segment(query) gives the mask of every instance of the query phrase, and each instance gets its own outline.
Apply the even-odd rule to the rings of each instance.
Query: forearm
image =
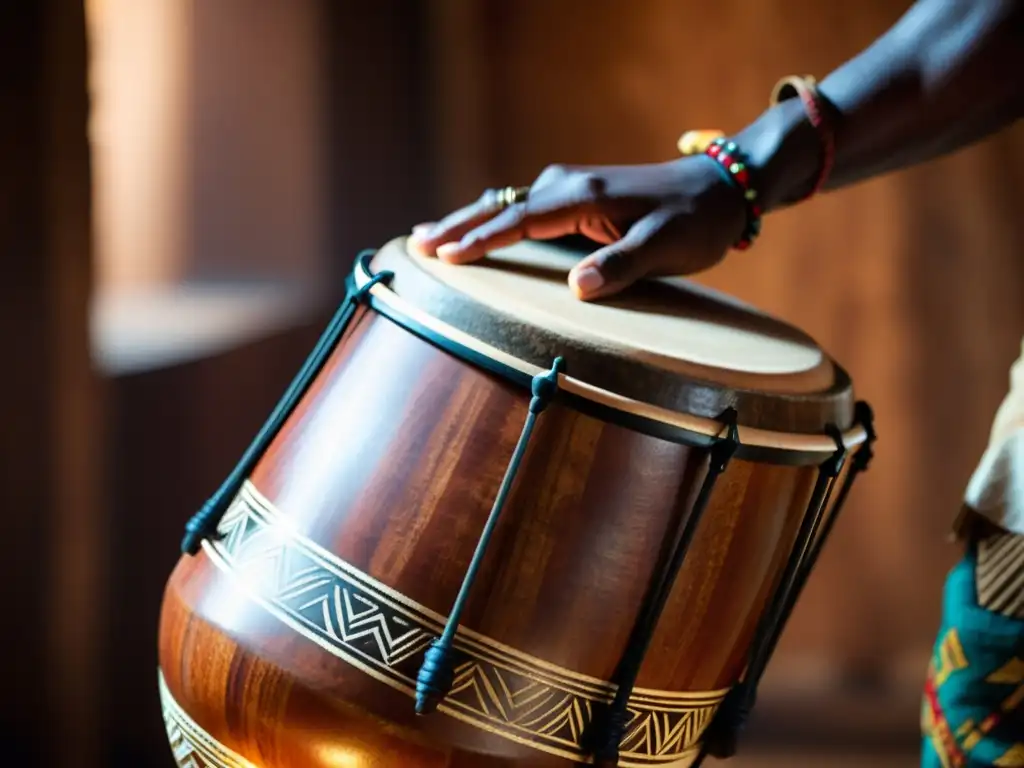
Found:
[[[826,188],[833,189],[947,154],[985,137],[1013,122],[1022,112],[1024,92],[1020,73],[1024,66],[1024,3],[1020,0],[920,0],[883,37],[819,83],[819,92],[836,108],[832,116],[836,139],[835,165]],[[768,210],[800,197],[812,186],[821,161],[820,144],[797,99],[772,107],[735,138],[748,153],[755,168],[760,169],[763,203]]]

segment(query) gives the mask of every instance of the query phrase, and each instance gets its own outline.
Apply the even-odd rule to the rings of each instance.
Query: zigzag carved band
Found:
[[[295,534],[283,516],[248,482],[221,521],[219,540],[203,542],[206,553],[218,567],[235,576],[249,596],[303,637],[389,686],[413,697],[416,675],[425,651],[443,629],[444,617],[381,584],[310,541]],[[597,708],[613,699],[614,685],[544,662],[472,631],[460,629],[455,643],[459,653],[456,682],[439,711],[484,730],[569,760],[589,762],[581,742]],[[631,720],[621,744],[621,767],[648,766],[686,767],[696,758],[700,738],[727,691],[683,693],[636,689],[630,701]]]
[[[252,764],[217,741],[196,724],[181,708],[174,699],[167,687],[162,673],[159,674],[159,692],[167,735],[176,764],[180,768],[255,768]]]

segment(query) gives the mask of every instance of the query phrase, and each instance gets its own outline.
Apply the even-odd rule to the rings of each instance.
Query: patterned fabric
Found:
[[[990,611],[1013,618],[1024,619],[1024,536],[999,532],[979,540],[977,547],[976,585],[979,604]]]
[[[968,552],[949,574],[945,588],[942,623],[928,672],[922,709],[923,747],[922,768],[980,768],[985,765],[1006,768],[1024,768],[1024,619],[991,610],[978,603],[978,576],[979,551],[987,551],[988,577],[995,573],[1002,585],[1016,582],[994,568],[993,544],[1001,544],[1003,548],[1016,546],[1016,542],[1006,543],[1000,536],[993,540],[971,545]],[[995,591],[1005,602],[1009,590],[1004,587]],[[1024,572],[1020,559],[1015,561],[1018,576]]]

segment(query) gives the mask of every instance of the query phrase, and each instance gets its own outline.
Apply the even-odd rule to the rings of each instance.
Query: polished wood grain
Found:
[[[450,356],[369,309],[359,313],[329,364],[252,474],[253,509],[266,505],[259,523],[259,556],[236,557],[235,534],[254,535],[248,521],[216,545],[178,565],[167,588],[160,633],[160,659],[168,690],[188,715],[213,738],[259,766],[337,766],[345,753],[359,766],[568,766],[574,760],[531,746],[535,733],[444,714],[417,719],[411,698],[384,666],[354,666],[356,644],[326,635],[297,631],[275,611],[267,589],[280,590],[281,575],[354,572],[382,604],[391,598],[411,621],[442,621],[452,605],[526,415],[528,393]],[[464,613],[463,628],[477,637],[484,656],[521,659],[524,679],[550,673],[586,688],[613,677],[652,575],[689,510],[706,468],[704,453],[605,423],[556,404],[542,415]],[[782,569],[817,475],[815,466],[784,466],[735,460],[720,479],[644,663],[637,686],[670,696],[686,692],[707,697],[734,684],[742,670],[754,627]]]

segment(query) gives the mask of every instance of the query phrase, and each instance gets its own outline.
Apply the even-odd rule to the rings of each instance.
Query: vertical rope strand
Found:
[[[441,636],[427,651],[417,677],[415,707],[418,715],[432,714],[450,690],[454,680],[454,639],[461,617],[497,524],[519,470],[538,417],[549,405],[557,391],[558,375],[564,371],[564,360],[559,356],[548,372],[534,376],[532,383],[532,395],[526,420],[473,556]]]
[[[354,282],[349,277],[346,295],[311,352],[264,424],[228,477],[192,518],[186,524],[181,549],[184,555],[197,554],[203,540],[215,536],[217,527],[234,498],[326,364],[355,314],[359,305],[377,283],[390,281],[394,273],[383,271],[373,276],[360,288],[355,288]],[[357,264],[368,273],[368,263],[375,251],[363,251],[357,258]]]

